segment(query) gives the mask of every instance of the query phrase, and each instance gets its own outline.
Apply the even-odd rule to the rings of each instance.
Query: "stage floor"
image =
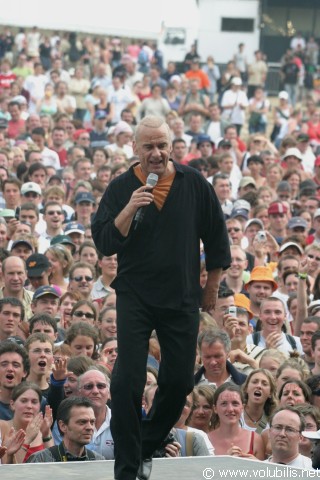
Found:
[[[306,480],[310,478],[318,478],[317,471],[309,471],[278,465],[225,456],[217,457],[193,457],[169,459],[154,459],[151,480],[174,480],[181,479],[186,480],[255,479],[281,478],[281,480],[292,480],[293,478]],[[0,465],[0,480],[60,480],[71,479],[102,480],[114,480],[113,473],[113,461],[96,461],[94,462],[80,462],[12,465]]]

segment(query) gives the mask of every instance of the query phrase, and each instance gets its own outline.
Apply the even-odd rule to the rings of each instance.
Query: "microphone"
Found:
[[[138,224],[140,224],[144,218],[145,210],[146,207],[140,207],[137,211],[135,215],[134,219],[136,223],[135,225],[135,229],[137,229]],[[158,181],[158,175],[153,173],[150,173],[147,178],[146,185],[152,187],[152,189],[155,187]]]

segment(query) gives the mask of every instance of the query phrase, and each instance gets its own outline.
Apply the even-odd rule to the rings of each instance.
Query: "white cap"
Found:
[[[309,439],[316,440],[320,439],[320,429],[317,431],[304,431],[300,433],[305,437]]]
[[[280,91],[278,95],[278,98],[281,99],[289,100],[289,96],[287,92],[283,90],[284,91]]]
[[[246,224],[245,225],[244,231],[246,231],[247,228],[252,224],[258,224],[261,228],[261,230],[264,230],[264,226],[262,221],[260,219],[256,218],[251,218],[253,219],[248,220]]]
[[[293,156],[297,158],[301,161],[302,161],[302,155],[299,149],[295,147],[291,147],[293,148],[288,148],[282,158],[285,159],[290,156]]]
[[[41,195],[42,193],[40,185],[34,182],[26,182],[28,183],[24,183],[21,188],[21,194],[24,195],[29,192],[33,192],[39,194],[37,195]]]
[[[241,86],[242,85],[242,81],[240,77],[233,77],[231,80],[231,85]]]

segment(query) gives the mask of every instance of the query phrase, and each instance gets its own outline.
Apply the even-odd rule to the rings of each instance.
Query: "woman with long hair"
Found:
[[[194,389],[192,393],[192,403],[191,412],[186,422],[188,426],[199,429],[207,433],[210,431],[211,427],[213,411],[213,398],[214,392],[213,388],[209,385],[197,385]]]
[[[242,388],[245,404],[242,419],[242,428],[261,434],[264,429],[267,428],[270,415],[271,415],[277,405],[276,386],[275,381],[271,373],[267,370],[260,368],[252,371],[248,376]]]
[[[64,343],[70,346],[71,351],[73,356],[78,356],[83,355],[93,359],[94,360],[98,359],[98,340],[99,342],[98,334],[93,326],[87,323],[79,322],[80,323],[73,324],[66,333],[66,335]]]
[[[40,388],[35,384],[28,382],[22,382],[13,389],[10,405],[13,412],[13,419],[5,423],[7,424],[7,433],[13,427],[16,431],[23,430],[25,434],[24,442],[19,450],[15,453],[16,463],[25,463],[31,454],[54,445],[51,432],[52,418],[52,412],[50,407],[46,406],[44,416],[40,410],[42,395]]]
[[[264,447],[262,439],[260,435],[253,431],[249,431],[241,427],[240,422],[244,407],[244,399],[239,386],[226,382],[218,387],[214,394],[213,405],[214,403],[213,429],[208,433],[209,438],[215,449],[215,455],[228,455],[246,458],[258,458],[260,461],[265,459]]]
[[[66,292],[68,287],[68,283],[65,279],[68,275],[70,269],[73,263],[73,259],[71,253],[67,248],[62,245],[58,244],[50,247],[46,250],[45,254],[51,264],[52,270],[49,278],[50,284],[58,286],[64,294]]]
[[[303,382],[311,376],[310,370],[304,360],[300,358],[290,358],[283,362],[279,367],[276,376],[276,382],[278,395],[284,383],[289,379],[295,379],[299,380]]]

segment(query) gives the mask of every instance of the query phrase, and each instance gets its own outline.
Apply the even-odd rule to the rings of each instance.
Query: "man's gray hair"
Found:
[[[104,377],[109,390],[110,386],[110,379],[106,373],[105,373],[100,369],[96,366],[91,366],[81,375],[77,378],[77,390],[80,390],[81,385],[83,377],[89,372],[93,371],[101,373]]]
[[[169,126],[163,118],[153,115],[147,115],[140,121],[136,128],[135,133],[135,141],[137,142],[139,137],[140,131],[141,129],[146,128],[160,128],[164,125],[167,131],[168,137],[169,138],[171,142],[171,135]]]
[[[226,352],[229,353],[231,349],[231,341],[229,335],[224,331],[213,327],[204,330],[199,334],[198,339],[198,347],[201,352],[201,347],[203,343],[205,343],[209,346],[217,342],[219,342],[223,345]]]

